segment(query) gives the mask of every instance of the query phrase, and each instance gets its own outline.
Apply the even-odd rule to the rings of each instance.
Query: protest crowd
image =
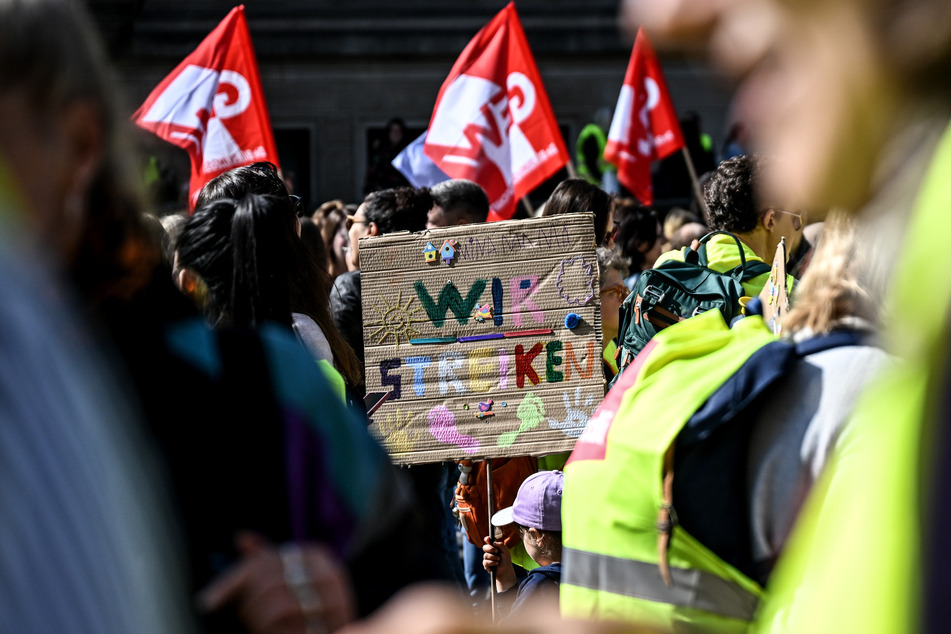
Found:
[[[413,141],[398,116],[388,122],[360,200],[309,203],[294,194],[267,129],[254,131],[248,146],[232,130],[237,159],[183,131],[180,111],[203,100],[233,108],[208,87],[211,58],[226,60],[225,34],[249,44],[242,6],[235,9],[129,119],[86,5],[68,0],[0,0],[0,633],[947,632],[945,572],[951,552],[940,539],[951,522],[947,350],[951,277],[942,261],[951,205],[951,10],[939,1],[621,0],[618,20],[635,44],[613,120],[603,111],[585,128],[570,154],[561,138],[512,4],[502,9],[462,53],[437,98],[428,132]],[[737,91],[738,122],[719,153],[691,111],[677,116],[647,34],[669,48],[700,46]],[[129,128],[133,123],[190,152],[188,209],[158,211],[142,185]],[[502,41],[519,66],[503,69],[505,150],[454,146],[477,137],[453,128],[485,79],[486,41]],[[570,165],[569,173],[536,210],[520,202],[539,184]],[[690,200],[689,206],[661,209],[656,196],[672,189]],[[196,71],[207,71],[190,93],[173,94]]]

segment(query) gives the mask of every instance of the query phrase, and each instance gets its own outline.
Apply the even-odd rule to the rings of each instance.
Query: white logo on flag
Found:
[[[654,145],[651,136],[651,127],[648,120],[649,112],[653,110],[660,102],[660,90],[655,80],[648,76],[644,78],[644,89],[647,96],[644,105],[639,112],[639,116],[646,138],[638,139],[637,144],[639,152],[644,156],[650,156]]]
[[[224,124],[224,120],[240,116],[251,105],[252,95],[250,85],[246,78],[238,72],[225,70],[219,74],[216,70],[188,64],[156,100],[142,119],[143,123],[166,123],[172,128],[169,136],[192,142],[202,157],[204,171],[211,172],[244,162],[249,156],[254,157],[263,152],[263,148],[245,151],[238,145]]]
[[[653,135],[649,119],[650,112],[659,105],[661,94],[659,86],[653,78],[646,76],[644,80],[645,103],[638,112],[638,117],[644,137],[637,139],[634,143],[638,152],[645,157],[650,157],[655,147],[673,140],[673,132],[669,129],[658,135]],[[630,161],[636,161],[638,157],[626,150],[631,131],[631,112],[633,111],[635,95],[632,87],[625,84],[621,89],[614,117],[609,132],[609,139],[623,145],[618,153],[621,158]]]
[[[480,151],[499,168],[507,186],[511,186],[513,177],[522,174],[538,162],[537,152],[519,126],[533,113],[536,103],[536,90],[530,79],[521,72],[513,72],[508,75],[505,89],[493,82],[482,78],[463,74],[456,78],[446,90],[428,132],[427,143],[454,148],[442,160],[478,168]]]

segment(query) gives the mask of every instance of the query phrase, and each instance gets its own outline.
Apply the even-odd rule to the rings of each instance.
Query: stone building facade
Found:
[[[245,9],[283,168],[293,176],[295,190],[311,207],[335,197],[353,203],[362,199],[369,145],[392,116],[402,117],[412,135],[426,129],[437,93],[454,62],[473,35],[506,4],[506,0],[246,0]],[[634,42],[618,28],[618,0],[518,0],[516,7],[554,111],[571,153],[578,133],[600,107],[614,108]],[[236,3],[216,0],[90,0],[89,4],[99,24],[119,74],[129,115],[149,93],[221,20]],[[729,114],[729,91],[700,60],[659,53],[677,112],[692,110],[700,114],[704,129],[718,145],[724,136]],[[143,133],[140,145],[176,178],[187,181],[187,157],[179,150]],[[532,203],[540,205],[556,182],[567,175],[564,170],[530,196]]]

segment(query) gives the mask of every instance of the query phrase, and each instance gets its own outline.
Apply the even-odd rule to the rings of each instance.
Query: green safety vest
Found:
[[[597,142],[599,150],[598,155],[598,168],[602,174],[608,171],[616,170],[616,167],[604,158],[604,152],[607,142],[607,136],[603,130],[595,123],[589,123],[584,126],[579,134],[576,144],[576,159],[578,174],[590,182],[601,186],[601,180],[591,173],[586,164],[583,147],[589,136],[593,136]]]
[[[669,588],[660,574],[657,518],[664,501],[662,479],[665,455],[692,414],[756,351],[776,339],[759,316],[743,318],[730,330],[718,311],[710,311],[674,325],[657,334],[639,358],[642,366],[632,365],[593,416],[565,468],[563,496],[563,575],[560,591],[561,613],[568,618],[627,621],[668,630],[745,631],[763,595],[763,588],[707,549],[678,525],[674,527],[667,553],[672,584]]]
[[[609,365],[615,376],[618,372],[618,367],[616,358],[617,349],[617,345],[616,341],[612,339],[604,349],[602,352],[602,360]]]
[[[936,254],[944,254],[951,225],[951,188],[946,177],[951,171],[951,128],[945,132],[920,189],[905,243],[890,286],[897,317],[886,329],[886,343],[904,361],[868,388],[821,479],[814,488],[770,580],[770,595],[754,625],[757,632],[823,633],[856,632],[914,632],[920,629],[922,575],[924,571],[919,518],[928,516],[921,503],[928,495],[927,485],[932,466],[927,460],[928,439],[938,424],[933,408],[946,396],[938,392],[947,362],[949,310],[951,306],[951,268],[936,261]]]

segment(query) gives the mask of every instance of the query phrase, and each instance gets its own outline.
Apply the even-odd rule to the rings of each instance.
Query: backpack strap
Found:
[[[669,548],[673,530],[677,522],[676,513],[673,506],[673,487],[674,445],[672,444],[665,453],[664,460],[664,468],[662,484],[662,493],[663,501],[658,510],[656,526],[658,538],[657,546],[658,554],[658,568],[662,579],[667,587],[672,587],[669,560]]]
[[[750,261],[743,267],[739,266],[726,273],[735,278],[736,273],[740,274],[739,282],[747,282],[752,279],[761,275],[768,273],[772,270],[772,266],[764,262],[758,261]]]
[[[773,267],[761,261],[753,261],[747,262],[742,244],[736,235],[727,231],[717,230],[704,235],[700,240],[700,245],[697,251],[688,248],[684,248],[696,255],[685,253],[685,261],[690,261],[709,268],[709,261],[707,256],[706,243],[714,236],[718,234],[728,235],[733,239],[737,246],[740,258],[740,264],[732,269],[723,273],[740,283],[748,281],[770,271]]]

